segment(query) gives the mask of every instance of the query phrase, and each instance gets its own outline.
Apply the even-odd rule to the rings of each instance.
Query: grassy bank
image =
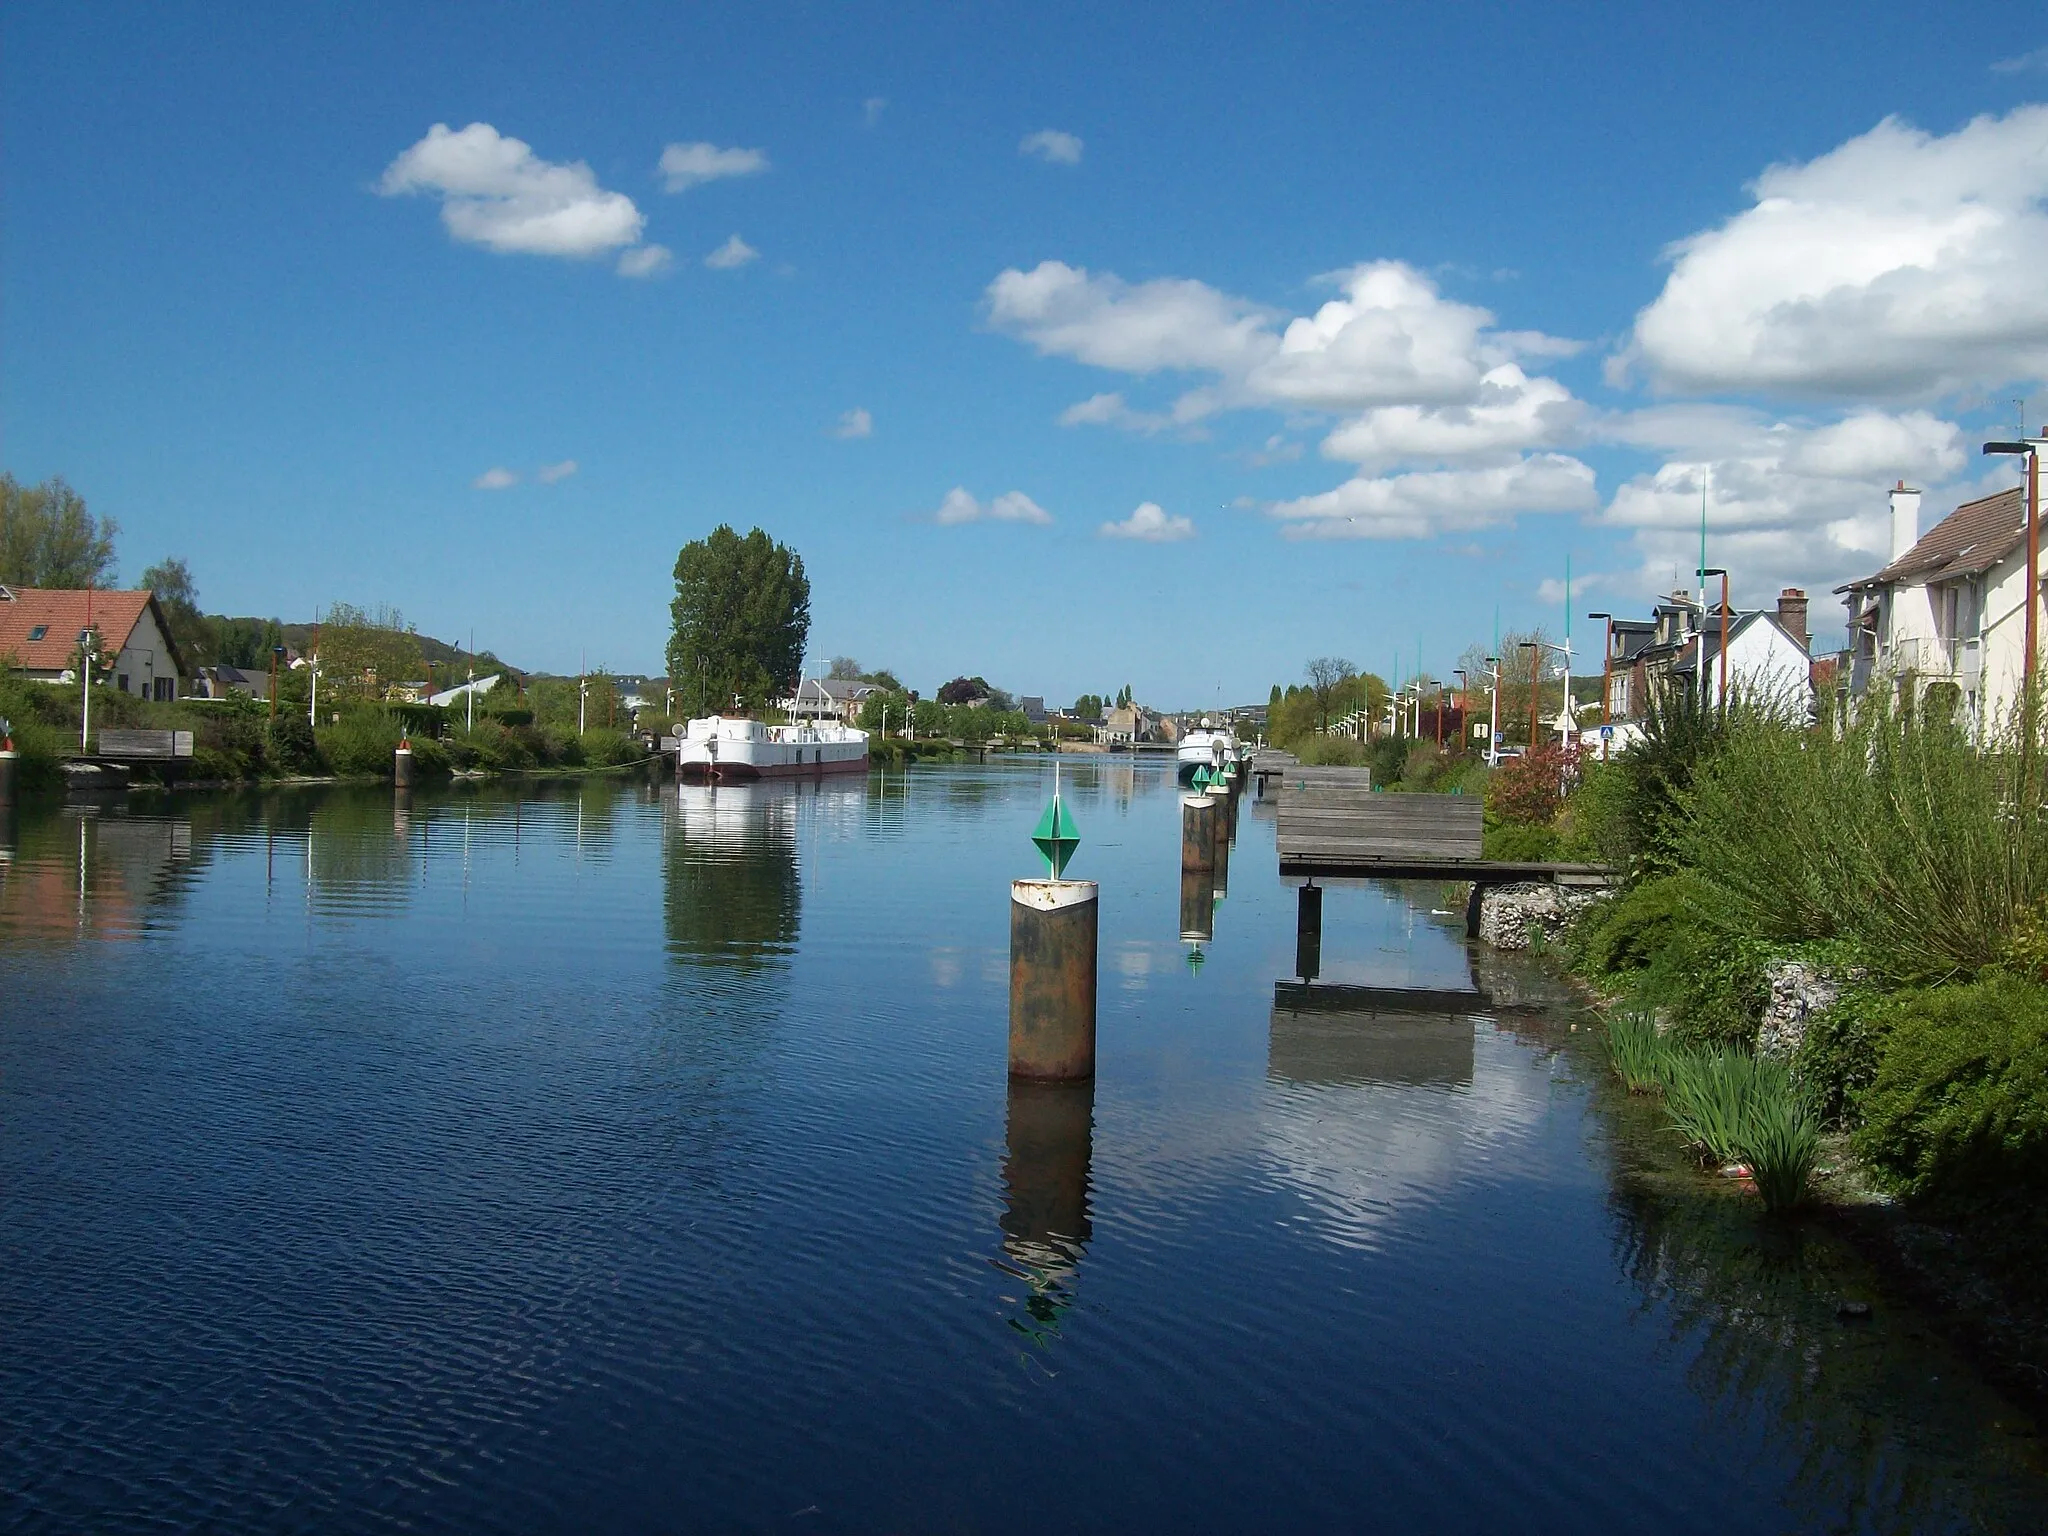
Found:
[[[306,701],[281,701],[274,716],[266,703],[242,697],[156,703],[108,689],[94,691],[93,728],[190,730],[194,739],[194,757],[173,769],[178,780],[214,782],[251,782],[311,776],[391,777],[394,751],[402,738],[410,738],[417,774],[442,777],[458,771],[515,772],[574,771],[624,765],[646,756],[638,739],[621,730],[598,728],[577,732],[572,725],[536,720],[531,710],[513,709],[478,716],[473,726],[435,706],[342,701],[330,708],[323,702],[317,727],[309,720]],[[77,689],[0,678],[0,714],[11,721],[26,793],[54,792],[62,787],[61,762],[78,751],[81,703]],[[136,778],[145,784],[158,775],[156,769],[140,764]]]
[[[1949,719],[1866,701],[1857,718],[1811,725],[1738,704],[1724,717],[1681,697],[1658,705],[1641,746],[1604,768],[1566,773],[1526,826],[1564,846],[1572,838],[1626,871],[1619,894],[1586,912],[1563,938],[1562,959],[1606,996],[1609,1057],[1631,1091],[1659,1096],[1672,1129],[1709,1163],[1746,1164],[1766,1205],[1783,1210],[1803,1201],[1820,1154],[1845,1165],[1844,1185],[1875,1192],[1877,1205],[1832,1204],[1893,1248],[1935,1233],[1913,1265],[1945,1302],[1980,1313],[2002,1356],[2048,1376],[2048,1234],[2033,1207],[2048,1170],[2048,817],[2048,755],[2011,722],[1976,741]]]

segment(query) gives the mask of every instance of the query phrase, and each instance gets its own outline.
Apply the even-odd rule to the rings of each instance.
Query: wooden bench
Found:
[[[1422,793],[1375,793],[1365,786],[1297,778],[1295,770],[1284,780],[1278,803],[1277,835],[1280,864],[1355,865],[1365,872],[1373,866],[1441,866],[1480,862],[1483,858],[1483,802],[1481,797]]]
[[[97,734],[98,757],[111,759],[166,761],[192,758],[194,751],[193,733],[189,731],[101,729]]]

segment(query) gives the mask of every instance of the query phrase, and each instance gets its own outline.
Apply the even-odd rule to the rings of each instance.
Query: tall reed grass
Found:
[[[1666,1047],[1660,1037],[1653,1017],[1646,1009],[1621,1009],[1606,1017],[1604,1032],[1611,1065],[1631,1095],[1658,1092],[1662,1086],[1661,1070],[1667,1055]]]
[[[2048,896],[2047,755],[2027,740],[2020,713],[1988,726],[1980,742],[1939,713],[1901,709],[1876,690],[1861,701],[1855,718],[1812,729],[1758,711],[1732,716],[1726,738],[1677,799],[1669,840],[1675,854],[1711,887],[1716,926],[1769,941],[1848,940],[1866,965],[1888,980],[1913,984],[1973,973],[2002,959],[2013,935]]]

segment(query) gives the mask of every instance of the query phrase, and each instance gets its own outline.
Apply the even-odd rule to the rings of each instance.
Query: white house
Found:
[[[2006,715],[2018,699],[2023,677],[2026,612],[2025,504],[2017,487],[1958,506],[1922,537],[1917,529],[1921,492],[1900,482],[1891,492],[1891,561],[1875,575],[1839,588],[1848,611],[1851,694],[1860,697],[1873,685],[1893,688],[1904,701],[1919,701],[1933,688],[1947,689],[1973,727]]]
[[[113,591],[34,588],[0,585],[0,662],[39,682],[68,683],[76,682],[75,658],[81,633],[89,628],[97,637],[99,676],[118,691],[161,702],[179,699],[185,668],[160,605],[149,590]]]
[[[1808,598],[1801,588],[1783,589],[1775,610],[1729,610],[1726,617],[1727,666],[1721,665],[1723,615],[1719,607],[1695,603],[1688,592],[1679,592],[1657,604],[1652,621],[1615,621],[1608,667],[1609,713],[1614,721],[1642,717],[1650,690],[1674,682],[1704,689],[1704,697],[1719,706],[1725,692],[1781,713],[1804,717],[1812,701],[1812,669],[1807,626]]]
[[[847,724],[855,724],[867,699],[880,690],[877,685],[852,680],[806,678],[791,698],[781,701],[781,706],[792,720],[834,720]]]

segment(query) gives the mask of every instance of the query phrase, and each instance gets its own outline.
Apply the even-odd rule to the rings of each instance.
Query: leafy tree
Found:
[[[11,474],[0,473],[0,582],[43,588],[77,588],[112,585],[117,571],[114,540],[120,529],[112,517],[95,519],[80,496],[59,476],[32,488],[21,485]]]
[[[1095,723],[1101,721],[1104,706],[1102,698],[1094,694],[1083,694],[1076,700],[1073,711],[1076,717],[1086,722]]]
[[[425,674],[418,637],[397,610],[381,604],[374,612],[338,602],[327,611],[320,623],[317,648],[324,689],[329,688],[367,698],[381,698],[392,684],[422,679]]]
[[[186,562],[179,558],[168,558],[145,569],[140,579],[141,586],[153,592],[171,629],[173,641],[182,647],[211,649],[198,646],[204,638],[204,626],[197,604],[197,592]]]
[[[943,705],[963,705],[973,699],[990,696],[992,692],[985,680],[978,676],[972,678],[958,676],[941,687],[937,694],[937,701]]]
[[[1276,684],[1271,687],[1269,698],[1269,717],[1280,708],[1283,702],[1283,694],[1280,685]]]
[[[1319,729],[1327,730],[1339,689],[1357,675],[1357,669],[1347,658],[1325,656],[1312,659],[1306,665],[1305,674],[1316,705]]]
[[[744,707],[758,707],[793,689],[799,681],[809,622],[809,585],[800,556],[756,527],[743,539],[728,525],[721,525],[706,538],[684,545],[676,559],[672,636],[667,652],[668,673],[681,698],[698,709],[724,708],[736,694]]]
[[[828,677],[833,680],[858,681],[865,680],[865,675],[857,659],[847,656],[838,656],[831,659],[829,668]]]
[[[889,669],[881,669],[876,671],[862,674],[859,680],[869,683],[889,693],[900,694],[908,692],[900,681]]]

